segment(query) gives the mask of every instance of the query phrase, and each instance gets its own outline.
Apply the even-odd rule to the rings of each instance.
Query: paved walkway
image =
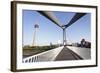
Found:
[[[49,61],[62,61],[66,60],[64,61],[69,60],[77,60],[90,59],[91,57],[90,53],[90,49],[88,48],[84,48],[69,46],[65,47],[61,46],[63,47],[59,47],[45,52],[35,55],[28,57],[24,59],[23,58],[23,62],[26,62],[24,63],[29,62],[29,63],[32,62],[30,63],[35,62]]]
[[[64,47],[55,59],[55,61],[57,61],[64,60],[62,61],[67,60],[77,60],[82,59],[82,58],[72,51],[65,47]]]
[[[75,53],[76,53],[82,57],[84,59],[91,59],[91,49],[89,48],[84,48],[71,46],[67,46],[69,49],[70,47],[70,51],[71,50]]]

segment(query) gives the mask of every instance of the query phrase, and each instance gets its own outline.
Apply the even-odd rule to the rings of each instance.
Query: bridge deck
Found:
[[[64,47],[62,50],[55,59],[55,61],[66,60],[76,60],[83,59],[81,57],[69,49],[70,48]]]
[[[91,57],[91,49],[87,48],[84,48],[71,46],[63,47],[64,46],[60,47],[44,52],[36,55],[34,55],[23,59],[23,62],[28,63],[36,62],[49,61],[58,61],[71,60],[77,60],[90,59]]]
[[[89,48],[85,48],[72,46],[66,46],[75,53],[78,53],[76,54],[80,56],[84,59],[91,59],[91,49]]]

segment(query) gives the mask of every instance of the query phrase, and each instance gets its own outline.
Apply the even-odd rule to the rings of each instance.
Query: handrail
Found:
[[[56,57],[63,48],[63,46],[57,48],[50,50],[49,50],[45,52],[40,53],[29,57],[23,59],[23,63],[31,63],[36,62],[49,61],[54,61]]]

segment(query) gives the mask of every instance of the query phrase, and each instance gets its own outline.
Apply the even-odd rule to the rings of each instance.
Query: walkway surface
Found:
[[[28,63],[37,62],[50,61],[58,61],[71,60],[78,60],[91,59],[91,49],[89,48],[83,48],[79,47],[69,46],[66,47],[62,46],[63,47],[59,47],[45,52],[31,56],[23,59],[23,62]]]
[[[85,48],[72,46],[66,46],[75,53],[78,53],[76,54],[80,56],[84,59],[91,59],[91,48]]]
[[[83,59],[81,57],[66,47],[65,46],[55,59],[55,61],[59,60],[57,61],[64,60],[76,60]]]

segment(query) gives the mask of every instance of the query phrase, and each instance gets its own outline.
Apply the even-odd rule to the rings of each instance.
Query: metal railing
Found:
[[[48,51],[37,54],[23,59],[23,63],[28,63],[39,62],[50,61],[54,61],[57,56],[59,53],[63,48],[63,46],[61,47],[59,47]]]

